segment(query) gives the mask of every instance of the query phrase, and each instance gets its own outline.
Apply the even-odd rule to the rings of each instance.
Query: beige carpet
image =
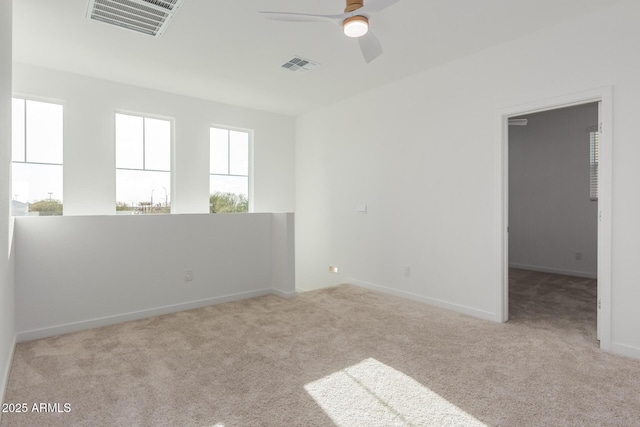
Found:
[[[597,348],[593,333],[596,323],[586,315],[590,303],[575,302],[593,298],[594,282],[516,271],[512,272],[512,321],[500,325],[347,285],[303,294],[291,301],[269,296],[24,343],[17,345],[5,402],[28,403],[29,413],[3,414],[0,426],[351,426],[587,426],[591,425],[640,426],[640,361],[605,354]],[[69,413],[33,413],[32,404],[41,403],[71,404]]]

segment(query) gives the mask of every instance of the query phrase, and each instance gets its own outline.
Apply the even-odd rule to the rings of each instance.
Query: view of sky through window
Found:
[[[241,194],[248,197],[249,134],[246,132],[215,128],[210,128],[210,141],[211,145],[210,154],[210,188],[212,194],[217,191]]]
[[[63,106],[58,104],[13,98],[12,103],[12,207],[13,215],[62,215],[63,188]]]
[[[122,114],[116,114],[116,209],[118,213],[170,213],[171,197],[171,124],[170,120],[165,120]]]
[[[249,140],[250,136],[248,132],[216,128],[210,128],[210,204],[212,213],[223,212],[247,212],[249,195]]]
[[[14,215],[62,215],[63,202],[63,105],[57,104],[14,98],[12,122],[12,204]],[[129,114],[115,113],[115,148],[116,214],[154,214],[171,212],[171,149],[172,121]],[[211,127],[210,132],[210,166],[209,175],[211,212],[249,212],[249,188],[250,132]]]

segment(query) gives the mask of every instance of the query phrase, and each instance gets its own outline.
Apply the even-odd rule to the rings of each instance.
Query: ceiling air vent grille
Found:
[[[157,37],[162,34],[184,0],[89,0],[87,12],[87,18]]]
[[[306,72],[314,69],[319,66],[319,64],[310,60],[301,57],[296,55],[291,59],[287,62],[282,65],[281,67],[288,70],[296,72]]]

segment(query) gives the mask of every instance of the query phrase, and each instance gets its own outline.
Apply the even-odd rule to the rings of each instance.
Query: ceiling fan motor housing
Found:
[[[363,7],[363,0],[346,0],[346,7],[344,11],[346,13],[348,13]]]

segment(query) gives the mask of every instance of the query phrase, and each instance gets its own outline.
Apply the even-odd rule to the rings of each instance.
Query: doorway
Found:
[[[611,88],[604,88],[584,93],[556,98],[509,109],[502,112],[500,116],[502,165],[500,202],[502,211],[500,230],[502,248],[500,273],[502,278],[498,301],[501,321],[506,322],[509,318],[509,266],[536,267],[558,273],[588,276],[590,272],[597,280],[597,333],[602,349],[610,351],[611,285],[610,279],[611,199],[610,185],[611,181]],[[588,207],[587,211],[591,210],[591,220],[595,220],[593,237],[595,248],[588,250],[576,248],[589,246],[584,242],[568,242],[569,247],[574,246],[573,250],[553,247],[563,253],[564,259],[553,259],[552,251],[548,250],[537,258],[530,258],[529,264],[523,263],[527,251],[539,244],[527,239],[529,246],[514,242],[509,233],[510,221],[516,219],[510,215],[510,209],[523,209],[516,199],[510,203],[510,195],[509,167],[520,167],[510,164],[509,137],[509,119],[523,123],[527,117],[539,119],[546,116],[553,117],[556,112],[573,112],[590,109],[596,122],[582,127],[587,136],[590,128],[598,131],[600,149],[598,163],[598,201]],[[542,159],[550,157],[548,153],[538,152],[529,160],[534,163]],[[554,226],[571,228],[570,219],[573,214],[569,213],[569,225],[563,220]],[[510,260],[510,240],[517,251]],[[547,209],[552,210],[554,206],[553,202],[547,202]],[[535,212],[524,212],[524,215],[535,216]],[[544,193],[545,187],[541,186],[537,193]],[[558,157],[551,160],[558,162]],[[540,222],[537,217],[533,222]],[[533,230],[528,230],[530,237]]]
[[[560,328],[596,345],[597,319],[597,145],[598,103],[590,103],[518,116],[509,120],[509,322],[521,322],[539,327]]]

